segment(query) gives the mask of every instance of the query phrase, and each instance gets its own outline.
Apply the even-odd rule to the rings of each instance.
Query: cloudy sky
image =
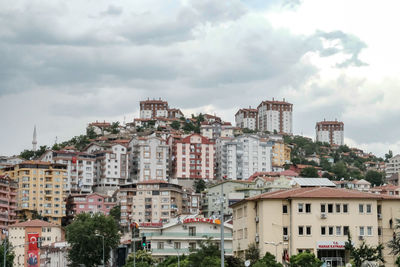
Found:
[[[237,109],[250,106],[255,107],[263,100],[284,98],[294,104],[294,133],[313,137],[316,120],[337,119],[345,123],[346,144],[382,155],[390,149],[400,154],[400,74],[400,38],[398,34],[400,0],[386,1],[339,0],[333,1],[309,0],[180,0],[126,0],[12,1],[0,0],[0,155],[11,155],[31,146],[33,126],[37,124],[39,145],[52,145],[57,137],[59,142],[84,132],[87,123],[95,120],[120,121],[132,121],[138,114],[140,99],[159,97],[169,101],[171,107],[181,108],[186,115],[199,112],[215,113],[232,122]]]

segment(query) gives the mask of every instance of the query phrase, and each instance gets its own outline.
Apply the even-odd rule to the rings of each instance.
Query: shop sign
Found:
[[[188,218],[186,219],[183,220],[184,225],[186,223],[195,223],[200,222],[214,224],[220,224],[220,220],[218,219],[202,218]]]
[[[318,241],[317,244],[317,249],[345,249],[345,241]]]

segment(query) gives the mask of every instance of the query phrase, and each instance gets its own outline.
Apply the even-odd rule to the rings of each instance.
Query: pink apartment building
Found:
[[[172,175],[174,178],[195,179],[214,179],[214,151],[215,143],[205,137],[198,134],[193,134],[186,137],[170,137],[168,142],[171,146],[171,165]]]
[[[0,228],[6,230],[10,224],[16,223],[17,196],[18,184],[14,181],[9,178],[7,174],[5,175],[0,175]]]
[[[100,212],[108,216],[110,211],[116,204],[116,198],[111,197],[97,193],[93,193],[91,194],[74,194],[70,195],[67,199],[67,217],[71,218],[81,213],[96,213]]]

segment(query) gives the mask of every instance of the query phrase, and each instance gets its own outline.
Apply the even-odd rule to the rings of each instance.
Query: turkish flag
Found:
[[[32,251],[35,250],[37,251],[38,249],[37,243],[39,236],[39,234],[37,233],[28,233],[29,246],[28,250]]]
[[[77,161],[77,157],[73,156],[72,158],[72,162],[74,165]]]

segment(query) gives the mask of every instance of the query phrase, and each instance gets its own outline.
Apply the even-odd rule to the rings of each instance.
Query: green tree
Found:
[[[179,121],[173,121],[170,126],[172,126],[170,127],[176,130],[179,130],[180,129],[180,125],[181,125]]]
[[[112,122],[111,125],[110,130],[111,134],[118,134],[120,131],[119,127],[119,123],[118,121],[116,122]]]
[[[75,266],[79,264],[84,264],[88,267],[93,267],[101,264],[103,253],[103,241],[102,237],[104,235],[105,261],[108,262],[111,249],[118,247],[120,237],[118,231],[118,225],[113,217],[104,215],[100,213],[92,214],[86,213],[82,213],[77,215],[72,223],[66,227],[66,240],[70,245],[70,249],[68,252],[68,258],[72,265]]]
[[[393,156],[393,152],[390,150],[389,149],[388,153],[385,154],[385,162],[388,162],[390,158],[394,157]]]
[[[280,267],[284,266],[282,264],[277,262],[275,258],[275,256],[268,252],[266,252],[265,256],[261,259],[256,262],[256,263],[251,266],[254,267],[264,267],[266,266],[271,267]]]
[[[201,193],[206,188],[206,184],[204,180],[202,179],[199,179],[195,180],[195,181],[193,185],[194,188],[196,193]]]
[[[290,261],[290,266],[293,267],[318,267],[322,265],[322,263],[318,258],[317,259],[313,253],[305,252],[295,255],[291,256]]]
[[[145,250],[139,250],[137,251],[136,252],[136,266],[139,267],[148,267],[153,266],[153,265],[155,262],[150,252],[148,252]],[[134,265],[134,253],[130,253],[132,254],[129,254],[125,267],[133,267]]]
[[[300,173],[301,178],[302,177],[306,177],[313,178],[319,177],[318,172],[318,170],[316,168],[312,167],[307,167],[303,169],[302,169]]]
[[[1,266],[4,266],[4,249],[5,247],[7,252],[6,255],[6,267],[12,267],[15,255],[13,251],[13,248],[10,247],[10,244],[8,239],[4,239],[3,241],[2,239],[2,243],[0,247],[0,253],[1,261],[0,259]]]
[[[86,129],[86,136],[90,139],[94,139],[98,136],[97,135],[93,126],[88,126]]]
[[[348,178],[347,168],[344,162],[340,161],[333,165],[332,172],[335,173],[335,177],[338,179],[343,178]]]
[[[354,263],[354,267],[361,267],[362,263],[366,261],[369,261],[381,263],[385,263],[383,256],[383,251],[384,247],[381,243],[376,247],[374,247],[367,245],[364,240],[361,245],[358,248],[354,247],[351,237],[350,233],[349,232],[348,239],[345,244],[345,248],[350,251],[350,257],[353,261]]]
[[[393,236],[393,239],[387,243],[387,247],[392,251],[390,253],[393,255],[400,255],[400,234],[398,230],[400,229],[400,219],[396,219],[396,223],[395,228],[397,231]]]
[[[33,159],[33,158],[35,154],[36,153],[32,150],[28,150],[26,149],[20,153],[19,157],[24,158],[22,159],[28,160]]]
[[[381,185],[384,183],[384,177],[383,173],[376,171],[372,170],[368,170],[365,176],[365,180],[366,180],[371,183],[372,186]]]
[[[117,223],[119,223],[121,216],[121,206],[119,205],[114,206],[109,212],[110,216],[111,216],[115,219]]]
[[[251,243],[248,247],[248,248],[245,252],[245,258],[246,260],[250,260],[250,263],[253,264],[257,262],[260,258],[260,250],[256,244],[255,243]]]
[[[320,162],[320,167],[324,170],[330,172],[331,170],[331,163],[329,163],[329,162],[326,158],[322,158]]]
[[[195,250],[188,256],[190,264],[191,267],[201,267],[205,266],[210,267],[218,267],[221,265],[220,256],[220,250],[217,245],[216,243],[215,243],[210,239],[203,241],[200,244],[200,248]]]
[[[225,258],[225,262],[228,267],[243,267],[244,265],[244,261],[240,258],[232,256],[228,256],[226,257]]]

